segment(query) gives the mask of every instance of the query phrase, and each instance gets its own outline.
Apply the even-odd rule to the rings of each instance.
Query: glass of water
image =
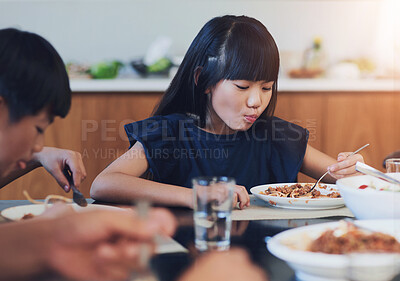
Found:
[[[400,158],[391,158],[386,160],[386,172],[389,173],[400,173]]]
[[[192,180],[194,199],[194,214],[195,242],[196,248],[201,251],[212,250],[227,250],[230,246],[230,237],[232,221],[231,218],[233,199],[233,193],[235,185],[236,184],[234,179],[229,177],[197,177]]]

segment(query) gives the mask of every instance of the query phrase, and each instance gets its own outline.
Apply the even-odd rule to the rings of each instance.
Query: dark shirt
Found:
[[[172,114],[165,116],[156,116],[140,121],[125,125],[125,129],[132,147],[136,141],[140,142],[143,146],[153,179],[158,182],[188,187],[192,187],[191,181],[193,177],[202,176],[226,176],[235,178],[237,184],[245,186],[247,190],[256,185],[271,183],[289,183],[297,181],[297,176],[303,161],[308,139],[308,130],[296,125],[275,117],[266,120],[258,119],[248,131],[239,131],[234,134],[226,135],[220,135],[209,133],[197,127],[194,119],[182,114]]]

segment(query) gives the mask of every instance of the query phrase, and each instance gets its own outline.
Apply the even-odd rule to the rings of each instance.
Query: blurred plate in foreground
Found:
[[[314,240],[327,230],[338,228],[340,222],[333,222],[300,227],[285,231],[280,233],[268,240],[267,245],[268,249],[272,254],[288,263],[294,270],[298,279],[310,281],[316,280],[335,281],[341,280],[368,281],[380,281],[391,280],[396,274],[400,272],[400,254],[384,253],[363,253],[341,254],[329,254],[317,252],[311,252],[306,250],[308,246]],[[359,227],[364,227],[373,231],[377,231],[394,236],[400,242],[400,220],[366,220],[364,221],[355,221],[354,224]]]

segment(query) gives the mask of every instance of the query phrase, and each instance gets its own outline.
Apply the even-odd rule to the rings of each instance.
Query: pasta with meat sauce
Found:
[[[337,254],[360,253],[370,252],[379,253],[400,253],[400,243],[393,236],[379,232],[371,232],[369,233],[359,229],[353,224],[348,224],[346,232],[337,235],[335,229],[328,230],[321,234],[320,237],[313,241],[309,246],[309,251],[314,252],[320,252],[330,254]]]
[[[271,187],[265,190],[260,192],[260,194],[279,197],[302,198],[324,198],[322,197],[331,198],[340,198],[340,192],[334,191],[325,195],[321,194],[320,190],[315,189],[310,192],[311,188],[312,188],[313,184],[304,184],[296,183],[298,184],[280,186],[278,187]],[[327,185],[319,185],[318,187],[322,189],[327,189]]]

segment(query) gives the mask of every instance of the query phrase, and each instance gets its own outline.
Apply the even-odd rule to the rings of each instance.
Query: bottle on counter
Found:
[[[319,76],[323,74],[326,68],[327,64],[327,57],[322,47],[322,39],[319,37],[315,37],[313,41],[313,43],[312,47],[305,50],[304,54],[303,65],[303,69],[305,69],[312,72],[317,76]]]
[[[302,60],[301,67],[292,69],[287,73],[290,78],[317,78],[324,75],[325,71],[327,67],[327,57],[322,47],[322,39],[319,37],[315,37],[313,41],[312,47],[308,48],[304,51]]]

